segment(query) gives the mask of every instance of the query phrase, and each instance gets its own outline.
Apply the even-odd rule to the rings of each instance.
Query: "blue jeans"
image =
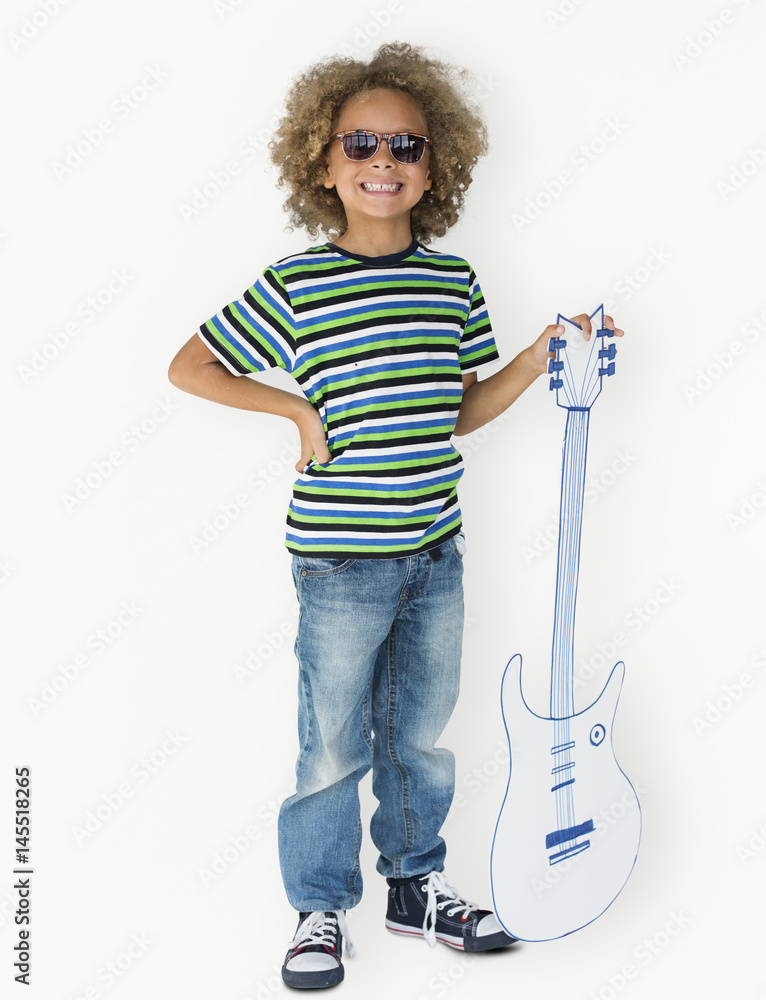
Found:
[[[299,663],[298,716],[300,751],[296,766],[297,792],[281,805],[278,828],[281,871],[289,902],[297,911],[348,909],[360,902],[363,885],[358,858],[362,834],[358,782],[373,767],[373,791],[379,803],[370,823],[371,838],[380,853],[376,870],[386,877],[407,877],[442,869],[447,846],[439,835],[454,795],[454,755],[446,749],[435,747],[457,701],[464,617],[462,584],[464,540],[461,532],[431,552],[393,559],[324,559],[293,556],[293,574],[301,610],[295,647]]]

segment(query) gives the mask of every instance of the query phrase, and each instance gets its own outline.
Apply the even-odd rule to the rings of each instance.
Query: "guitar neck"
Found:
[[[565,718],[574,715],[574,629],[584,495],[589,409],[569,409],[564,440],[560,510],[551,676],[551,718]]]

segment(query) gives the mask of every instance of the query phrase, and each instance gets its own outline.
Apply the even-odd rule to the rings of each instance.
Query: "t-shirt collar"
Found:
[[[378,256],[367,256],[358,254],[339,247],[332,243],[326,244],[328,249],[345,257],[347,257],[367,265],[377,266],[393,264],[399,263],[413,254],[419,245],[417,240],[413,238],[409,246],[405,249],[393,254]]]

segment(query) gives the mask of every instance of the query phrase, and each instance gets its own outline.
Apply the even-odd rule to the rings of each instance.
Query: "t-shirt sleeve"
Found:
[[[197,333],[223,364],[235,375],[244,375],[276,367],[292,372],[296,361],[295,321],[289,295],[277,272],[270,266],[240,298],[228,304],[198,328]]]
[[[483,293],[475,272],[471,269],[469,279],[469,311],[459,349],[459,359],[462,375],[475,371],[484,365],[499,359],[498,353]]]

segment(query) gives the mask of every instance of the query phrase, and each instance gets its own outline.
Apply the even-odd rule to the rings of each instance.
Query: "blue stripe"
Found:
[[[296,303],[300,303],[314,295],[329,292],[352,290],[359,287],[378,285],[386,283],[379,273],[371,275],[362,275],[358,274],[353,274],[342,280],[328,281],[296,289],[294,298]],[[447,275],[426,273],[422,273],[394,272],[391,276],[394,280],[388,282],[389,286],[397,289],[400,285],[405,289],[412,280],[421,283],[429,283],[436,287],[447,285],[455,285],[454,294],[459,294],[460,287],[468,288],[467,281],[457,274],[451,276]],[[446,282],[445,277],[451,277],[452,281]]]
[[[217,335],[218,339],[225,341],[226,345],[233,347],[240,355],[246,359],[247,363],[257,370],[263,370],[265,366],[263,362],[251,354],[240,341],[236,339],[227,331],[218,315],[217,315],[203,325],[214,337]],[[217,334],[210,329],[211,324],[215,328]]]
[[[401,453],[388,453],[378,456],[362,456],[356,457],[344,455],[339,456],[332,461],[332,466],[337,467],[342,464],[373,464],[377,463],[386,464],[400,460],[404,463],[413,458],[413,451]],[[427,455],[428,459],[448,456],[458,457],[453,448],[428,450]]]
[[[410,359],[403,361],[390,361],[382,362],[372,359],[362,367],[361,363],[353,372],[329,373],[323,376],[323,385],[331,385],[337,382],[346,381],[352,377],[359,378],[366,375],[385,374],[396,371],[410,370],[415,367],[428,369],[437,368],[455,368],[455,362],[453,357],[443,358],[426,356],[420,361],[414,361]]]
[[[382,341],[392,341],[404,339],[422,338],[424,353],[430,348],[445,352],[450,350],[450,344],[443,341],[453,338],[457,347],[458,340],[454,330],[434,328],[411,330],[398,330],[384,327],[376,329],[374,333],[365,336],[350,338],[342,343],[343,348],[350,353],[355,348],[378,344]],[[301,352],[300,363],[309,362],[324,355],[336,353],[342,347],[338,343],[332,344],[326,343],[309,351]],[[342,359],[335,359],[331,363],[340,365],[344,363]],[[414,359],[409,363],[414,366],[420,363]],[[424,361],[429,362],[430,358],[425,354]],[[330,331],[330,337],[334,332]]]
[[[300,546],[307,547],[323,545],[334,545],[345,548],[357,546],[389,546],[393,544],[402,543],[411,546],[414,541],[410,538],[399,538],[390,534],[380,538],[376,537],[362,538],[358,536],[337,537],[330,537],[312,533],[309,538],[294,534],[288,528],[287,535],[287,540]],[[460,516],[459,510],[449,518],[440,521],[431,526],[422,533],[420,538],[424,540],[435,534],[443,528],[456,522]]]

